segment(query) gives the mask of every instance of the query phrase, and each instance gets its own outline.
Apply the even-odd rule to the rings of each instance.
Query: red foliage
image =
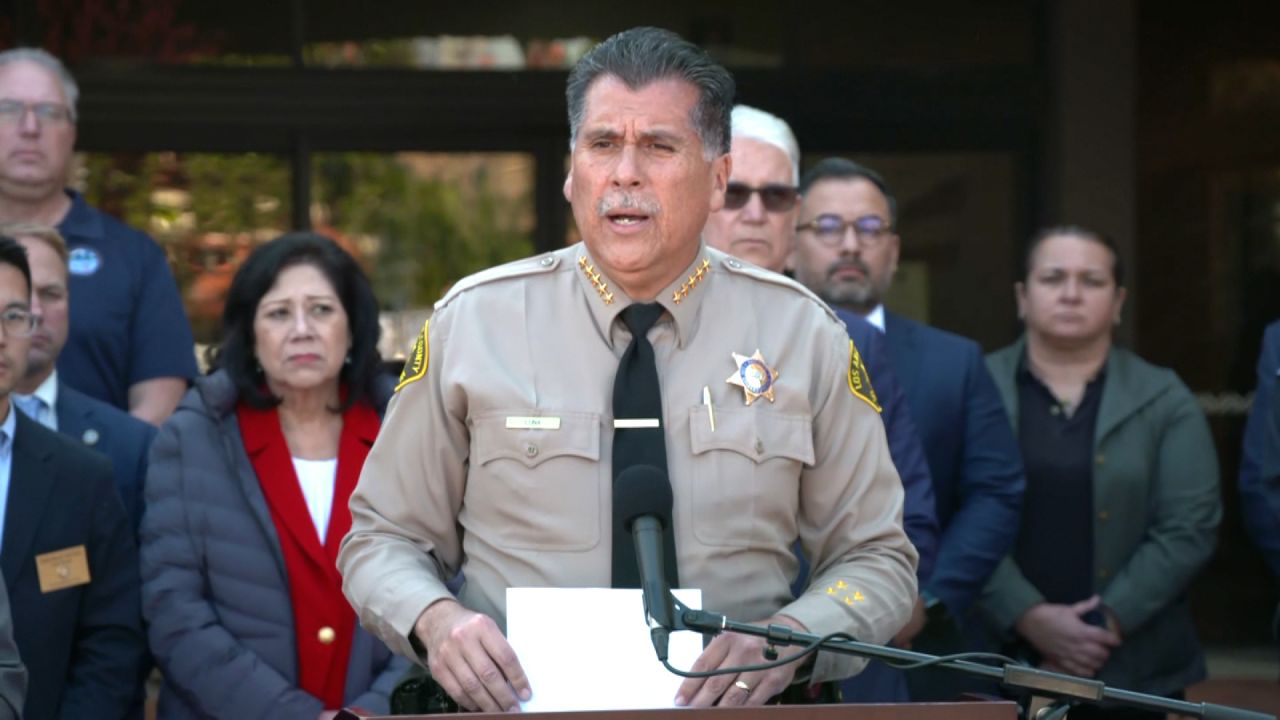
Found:
[[[183,63],[195,58],[216,55],[221,41],[215,34],[202,33],[192,24],[179,22],[178,10],[184,0],[38,0],[38,10],[46,31],[43,47],[70,65],[89,57],[137,58],[160,63]]]

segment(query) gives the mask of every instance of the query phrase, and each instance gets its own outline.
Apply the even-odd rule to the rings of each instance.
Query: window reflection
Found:
[[[356,256],[369,273],[384,312],[382,351],[385,357],[403,357],[435,301],[457,280],[479,270],[533,254],[533,201],[534,161],[530,155],[515,153],[317,153],[312,161],[313,199],[311,214],[314,229],[334,237]]]
[[[217,339],[224,301],[233,274],[254,244],[273,238],[287,230],[290,210],[289,165],[284,157],[251,153],[215,154],[159,152],[151,153],[83,153],[78,159],[74,183],[94,206],[151,235],[167,251],[198,344],[210,344]]]

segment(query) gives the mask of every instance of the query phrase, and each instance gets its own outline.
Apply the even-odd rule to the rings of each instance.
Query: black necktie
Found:
[[[647,338],[647,333],[664,311],[659,303],[637,304],[631,305],[622,311],[621,318],[632,334],[632,340],[621,358],[615,381],[613,396],[613,415],[616,420],[659,420],[659,426],[650,428],[615,427],[611,476],[616,479],[622,470],[635,465],[649,465],[659,468],[664,474],[668,472],[664,433],[660,387],[653,348]],[[625,528],[616,523],[613,532],[613,561],[612,586],[618,588],[639,588],[640,582],[633,539]],[[664,562],[669,587],[678,587],[673,524],[669,518],[664,527]]]

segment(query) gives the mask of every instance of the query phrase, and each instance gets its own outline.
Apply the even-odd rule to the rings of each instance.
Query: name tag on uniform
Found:
[[[48,593],[67,588],[90,583],[91,579],[85,546],[81,545],[38,555],[35,557],[41,593]]]
[[[560,430],[561,419],[559,417],[541,416],[510,416],[506,418],[506,429],[515,429],[554,430]]]

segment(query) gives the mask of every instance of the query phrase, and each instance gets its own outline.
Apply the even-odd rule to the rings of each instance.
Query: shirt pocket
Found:
[[[600,456],[601,416],[596,413],[520,409],[487,414],[472,421],[472,464],[461,522],[466,530],[505,548],[525,550],[583,551],[597,546],[601,535],[600,502]],[[559,429],[507,428],[507,419],[514,417],[559,418]]]
[[[786,543],[795,537],[800,477],[804,466],[813,464],[815,459],[811,420],[808,416],[784,414],[756,408],[735,409],[716,407],[714,432],[705,405],[690,409],[691,446],[693,455],[693,484],[694,534],[701,542],[716,546],[774,548],[779,541]],[[785,531],[790,537],[779,537]]]

